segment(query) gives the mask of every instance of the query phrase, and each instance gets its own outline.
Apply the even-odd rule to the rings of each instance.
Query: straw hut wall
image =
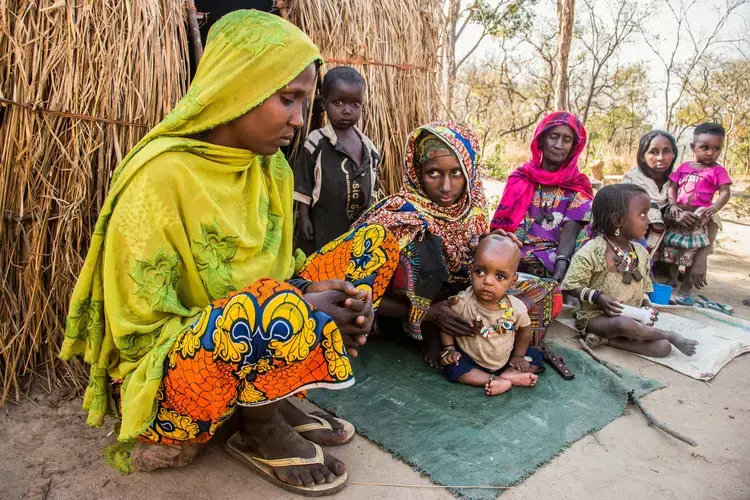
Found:
[[[79,385],[83,371],[79,362],[64,363],[57,360],[69,298],[87,250],[92,227],[107,190],[110,173],[124,155],[154,125],[159,122],[185,92],[187,77],[187,40],[183,0],[148,0],[69,2],[50,0],[0,0],[0,145],[0,370],[0,406],[8,399],[17,401],[38,373],[47,391],[58,384]]]
[[[57,360],[70,295],[84,259],[97,214],[106,195],[111,172],[128,150],[173,107],[186,90],[189,71],[185,0],[142,0],[87,2],[65,2],[58,0],[0,0],[0,404],[18,400],[36,380],[49,392],[62,385],[79,387],[85,377],[84,368],[77,360],[66,364]],[[282,13],[313,37],[328,61],[328,67],[347,63],[360,71],[368,82],[368,100],[363,113],[364,130],[384,153],[384,189],[391,192],[400,186],[401,160],[406,134],[417,125],[435,118],[438,101],[436,91],[439,0],[405,4],[397,0],[286,0]]]
[[[380,148],[383,155],[381,185],[386,193],[392,193],[401,186],[402,158],[407,134],[419,125],[437,118],[440,107],[438,92],[438,53],[441,5],[440,0],[428,0],[420,2],[405,2],[396,0],[287,0],[287,18],[308,34],[319,47],[329,69],[338,65],[352,66],[364,76],[368,86],[368,94],[362,117],[363,132]]]

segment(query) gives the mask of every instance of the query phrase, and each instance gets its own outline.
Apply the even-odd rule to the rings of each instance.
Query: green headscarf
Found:
[[[120,440],[130,440],[145,430],[153,420],[166,357],[179,333],[196,320],[202,309],[264,276],[282,280],[290,277],[296,266],[292,245],[292,172],[281,152],[264,157],[245,150],[219,146],[188,138],[240,117],[285,86],[320,57],[318,49],[306,35],[290,23],[274,15],[246,10],[233,12],[219,20],[210,31],[204,53],[188,92],[171,113],[138,143],[115,170],[110,191],[97,221],[90,248],[72,296],[61,359],[82,355],[91,366],[89,383],[83,398],[89,425],[102,425],[105,414],[114,412],[109,379],[123,379]]]

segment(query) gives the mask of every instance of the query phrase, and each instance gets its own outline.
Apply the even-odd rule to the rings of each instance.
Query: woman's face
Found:
[[[547,170],[552,171],[556,171],[568,158],[575,144],[576,138],[573,130],[568,125],[560,125],[551,129],[544,134],[539,142],[539,146],[543,154],[543,163]]]
[[[658,135],[652,139],[644,155],[645,162],[648,168],[653,171],[661,174],[667,171],[672,164],[675,154],[673,150],[671,142],[664,136]]]
[[[460,162],[454,155],[435,158],[424,163],[421,167],[420,172],[423,185],[427,196],[435,203],[442,207],[448,207],[454,205],[464,193],[466,186],[466,179],[463,173]]]
[[[300,128],[304,125],[303,104],[305,97],[309,95],[315,80],[315,64],[310,64],[293,80],[263,102],[245,114],[226,124],[224,143],[233,147],[249,150],[260,155],[271,155],[276,153],[280,147],[288,146],[292,140],[296,129]]]

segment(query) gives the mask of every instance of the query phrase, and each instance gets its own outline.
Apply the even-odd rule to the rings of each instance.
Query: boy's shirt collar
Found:
[[[348,154],[339,140],[330,122],[328,122],[321,130],[322,135],[329,140],[336,150],[348,155]],[[377,149],[370,139],[361,132],[356,125],[353,128],[360,138],[364,147],[370,156],[373,152],[378,153]]]

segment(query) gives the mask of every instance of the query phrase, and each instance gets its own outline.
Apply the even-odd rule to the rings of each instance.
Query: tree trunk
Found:
[[[460,0],[447,0],[448,8],[443,49],[443,93],[445,101],[444,103],[448,117],[451,114],[453,101],[453,93],[456,76],[456,33],[459,15],[460,15]]]
[[[558,58],[558,70],[556,82],[555,101],[555,106],[556,110],[563,111],[568,109],[568,77],[567,68],[573,30],[575,0],[557,0],[558,34],[559,43]]]

